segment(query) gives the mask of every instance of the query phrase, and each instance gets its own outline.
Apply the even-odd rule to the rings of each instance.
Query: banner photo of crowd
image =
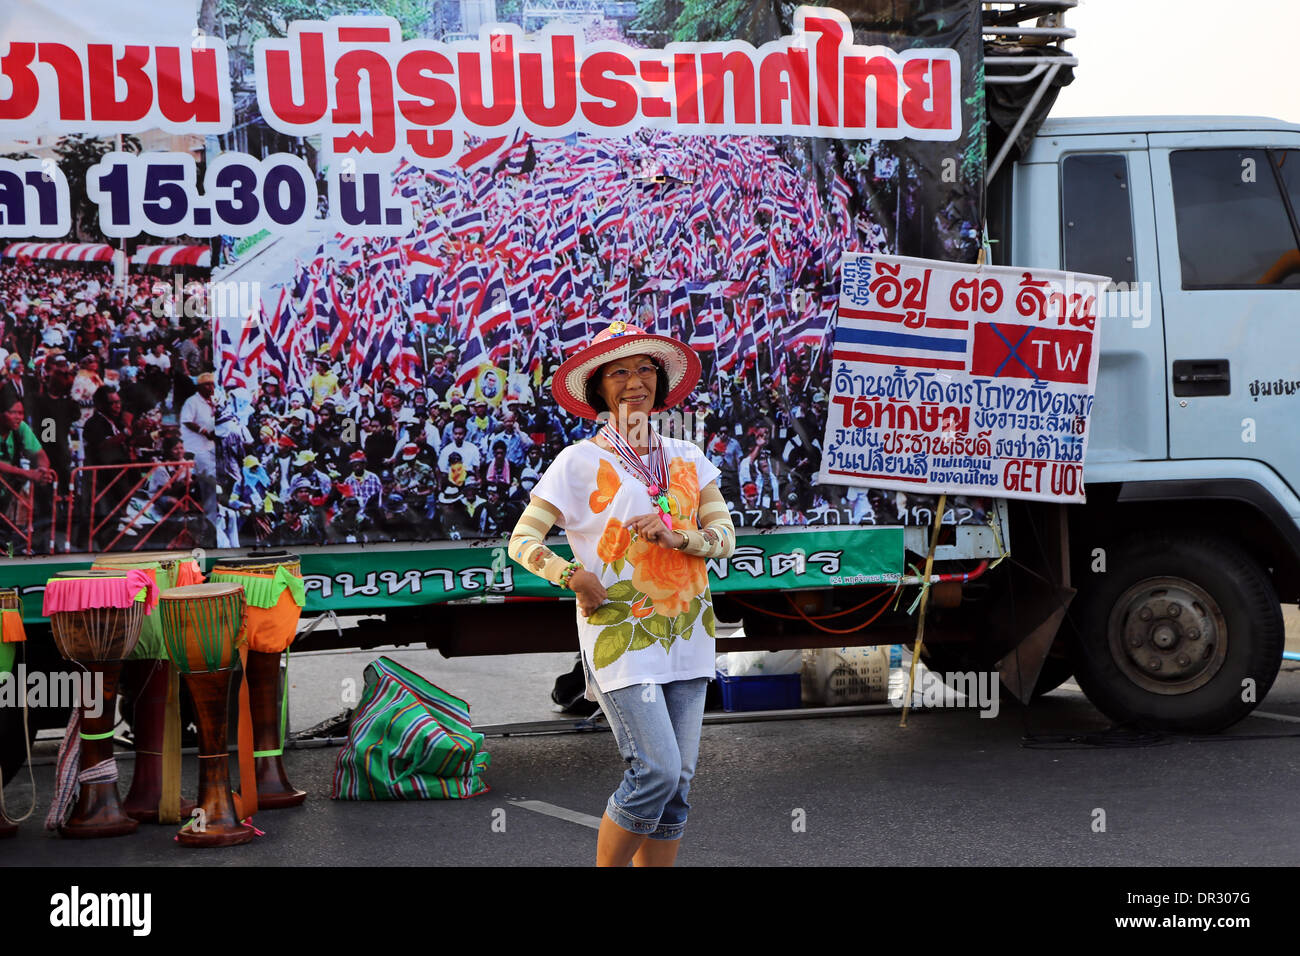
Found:
[[[230,63],[236,131],[200,136],[199,163],[231,151],[298,156],[322,185],[315,222],[275,234],[151,237],[116,242],[82,214],[63,243],[36,236],[7,244],[0,264],[0,543],[16,553],[184,547],[267,547],[500,538],[510,532],[538,479],[561,449],[599,427],[561,411],[550,396],[550,378],[564,357],[615,320],[687,341],[699,353],[705,372],[689,400],[655,420],[660,432],[697,441],[721,471],[719,483],[737,527],[930,524],[935,496],[818,483],[832,375],[840,258],[847,253],[902,254],[972,263],[978,252],[984,154],[979,17],[969,4],[942,4],[885,34],[855,29],[852,42],[899,50],[938,46],[959,53],[961,136],[953,141],[874,140],[644,128],[620,137],[578,132],[550,139],[520,129],[498,137],[467,136],[455,162],[422,166],[400,158],[385,173],[384,199],[410,211],[404,235],[372,236],[336,229],[324,181],[340,171],[317,135],[292,137],[266,123],[252,86],[253,38],[289,34],[238,2],[219,5]],[[693,4],[618,3],[563,25],[586,43],[661,49],[674,40],[747,41],[756,47],[792,33],[793,6],[762,5],[690,19]],[[513,22],[526,34],[559,27],[513,3],[431,4],[425,20],[401,20],[406,37],[468,40],[481,24]],[[947,521],[984,522],[989,499],[956,496]],[[300,14],[322,20],[350,11],[320,2]],[[147,140],[143,149],[176,149],[174,135]]]

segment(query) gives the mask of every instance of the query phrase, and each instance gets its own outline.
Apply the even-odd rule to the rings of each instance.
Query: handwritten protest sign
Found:
[[[847,254],[842,259],[841,291],[833,349],[832,397],[823,444],[825,452],[818,482],[930,493],[968,493],[1035,500],[1084,501],[1083,469],[1099,356],[1096,298],[1108,280],[1098,276],[1039,269],[968,265],[885,255]]]

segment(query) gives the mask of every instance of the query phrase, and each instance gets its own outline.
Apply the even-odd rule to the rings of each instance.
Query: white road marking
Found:
[[[1252,716],[1288,722],[1300,723],[1300,717],[1269,712],[1263,712],[1255,710],[1248,716]]]
[[[541,801],[531,800],[511,800],[510,805],[515,806],[596,829],[600,828],[600,818]]]

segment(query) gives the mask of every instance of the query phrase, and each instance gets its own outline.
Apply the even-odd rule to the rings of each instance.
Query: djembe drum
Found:
[[[245,597],[239,585],[209,583],[178,587],[164,591],[158,599],[166,652],[185,680],[195,704],[199,743],[199,797],[196,819],[182,829],[176,838],[180,845],[194,847],[220,847],[250,843],[255,831],[241,823],[230,786],[228,743],[228,702],[235,666],[239,661],[240,635],[245,622]]]
[[[123,665],[121,683],[124,695],[132,701],[135,766],[129,791],[122,804],[127,814],[142,822],[178,823],[192,812],[193,804],[180,798],[180,723],[179,681],[168,660],[164,646],[160,614],[156,610],[146,615],[139,641],[129,660]],[[159,591],[203,582],[202,571],[191,552],[152,551],[101,555],[94,562],[93,569],[141,569],[152,575]]]
[[[47,829],[59,829],[64,836],[76,838],[112,837],[133,833],[139,824],[122,809],[116,786],[117,775],[112,739],[116,716],[116,694],[122,663],[134,650],[146,612],[156,604],[157,591],[152,578],[142,570],[63,571],[48,581],[44,595],[44,614],[50,618],[55,645],[64,658],[77,663],[103,683],[99,701],[82,701],[73,713],[60,748],[56,773],[56,793],[46,820]],[[76,802],[67,815],[76,791]]]
[[[298,555],[282,551],[253,552],[243,558],[221,558],[212,568],[210,581],[243,585],[247,604],[246,621],[247,647],[245,677],[251,720],[252,745],[256,784],[256,805],[260,810],[295,807],[305,801],[306,793],[291,786],[282,761],[287,701],[277,707],[280,688],[280,656],[294,640],[306,597]]]
[[[0,588],[0,678],[7,674],[14,674],[14,664],[17,645],[26,640],[19,590],[12,588]],[[11,837],[17,833],[17,824],[9,819],[3,800],[4,778],[0,773],[0,838]],[[16,694],[25,695],[26,689],[20,681],[16,686]]]

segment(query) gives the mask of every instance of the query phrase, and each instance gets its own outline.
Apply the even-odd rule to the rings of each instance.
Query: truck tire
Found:
[[[1230,540],[1206,534],[1159,531],[1125,540],[1109,549],[1106,572],[1092,574],[1076,598],[1079,628],[1069,643],[1076,680],[1091,702],[1111,720],[1156,731],[1213,734],[1245,717],[1266,695],[1279,671],[1284,639],[1280,602],[1269,578],[1258,563]]]

